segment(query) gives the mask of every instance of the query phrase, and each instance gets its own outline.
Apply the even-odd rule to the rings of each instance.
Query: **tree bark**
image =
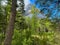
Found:
[[[16,14],[16,8],[17,0],[12,0],[11,11],[11,13],[8,26],[6,32],[6,36],[4,41],[4,45],[11,45],[13,33],[14,31],[14,26]]]

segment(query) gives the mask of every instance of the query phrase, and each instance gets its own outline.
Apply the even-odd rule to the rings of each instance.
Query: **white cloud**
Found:
[[[25,15],[30,15],[30,10],[31,12],[30,7],[30,0],[24,0],[25,6]]]
[[[29,3],[30,5],[30,0],[24,0],[25,6],[26,7]]]

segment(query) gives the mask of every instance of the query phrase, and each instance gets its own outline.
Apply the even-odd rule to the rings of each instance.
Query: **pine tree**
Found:
[[[14,30],[14,26],[16,14],[16,8],[17,0],[12,0],[11,11],[11,13],[8,26],[6,31],[6,35],[4,43],[4,45],[11,45],[12,38]]]

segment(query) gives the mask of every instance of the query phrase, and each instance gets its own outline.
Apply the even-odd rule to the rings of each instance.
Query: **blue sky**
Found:
[[[50,4],[50,6],[48,7],[51,10],[52,17],[55,17],[56,16],[56,17],[60,17],[60,11],[58,12],[58,8],[57,7],[59,6],[56,3]],[[27,7],[28,4],[31,4],[34,5],[35,0],[24,0],[25,3],[25,7]],[[36,5],[37,8],[42,9],[42,8],[45,8],[43,6],[38,7],[39,5]],[[49,12],[46,10],[44,12],[45,14]],[[54,0],[55,1],[55,0]],[[57,1],[57,0],[56,0]],[[57,14],[57,15],[56,15]]]
[[[60,10],[58,13],[58,2],[57,1],[59,0],[54,0],[51,4],[49,1],[46,3],[49,4],[50,3],[50,5],[49,6],[43,5],[41,5],[41,3],[36,5],[38,9],[39,8],[41,11],[44,7],[44,12],[43,10],[44,14],[48,13],[49,12],[45,9],[49,9],[51,12],[52,17],[56,17],[54,16],[59,17],[60,15]],[[31,5],[32,4],[35,4],[35,0],[30,0]]]
[[[51,9],[53,17],[56,13],[58,17],[60,16],[60,11],[58,12],[58,8],[55,8],[55,7],[58,7],[58,5],[56,5],[56,3],[51,4],[48,8]],[[28,4],[33,4],[34,5],[35,0],[24,0],[24,3],[25,3],[25,7],[27,7]],[[40,9],[44,8],[43,6],[38,7],[39,5],[36,5],[36,7],[38,7]],[[46,10],[44,12],[46,14],[48,11]],[[5,4],[4,2],[3,4]],[[54,9],[52,10],[52,9]],[[57,13],[58,12],[58,13]]]

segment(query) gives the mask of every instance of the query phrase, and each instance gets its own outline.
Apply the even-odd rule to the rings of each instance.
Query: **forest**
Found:
[[[0,0],[0,45],[60,45],[60,1],[58,0]]]

